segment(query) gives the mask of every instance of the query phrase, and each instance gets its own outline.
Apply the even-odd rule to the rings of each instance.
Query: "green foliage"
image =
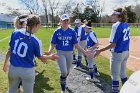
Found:
[[[128,21],[129,23],[133,23],[136,22],[137,17],[135,12],[132,11],[131,6],[125,7],[126,11],[127,9]]]

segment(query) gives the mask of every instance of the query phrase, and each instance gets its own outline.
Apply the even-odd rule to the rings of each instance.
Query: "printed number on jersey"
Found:
[[[26,43],[22,42],[19,43],[19,39],[14,41],[16,42],[15,43],[13,53],[16,54],[17,54],[21,57],[25,57],[27,52],[28,47]],[[21,50],[22,49],[24,50]],[[21,52],[22,51],[24,52]]]
[[[129,39],[130,32],[130,28],[128,26],[127,30],[126,27],[123,31],[124,34],[123,41],[125,41]]]
[[[69,46],[69,41],[63,41],[63,46]]]

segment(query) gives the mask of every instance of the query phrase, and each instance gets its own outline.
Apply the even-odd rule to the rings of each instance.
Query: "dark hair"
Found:
[[[120,17],[120,20],[118,21],[123,22],[127,22],[127,11],[125,9],[121,8],[116,8],[118,9],[113,10],[118,12],[121,13],[117,15],[119,19]]]
[[[14,25],[16,29],[18,29],[22,26],[25,21],[20,21],[20,20],[28,17],[28,15],[22,15],[18,16],[15,18]]]
[[[35,15],[29,15],[27,21],[26,28],[26,32],[28,27],[29,34],[30,32],[29,43],[31,43],[31,36],[33,27],[39,24],[40,24],[40,20],[39,16]]]
[[[86,26],[91,27],[92,27],[91,19],[90,21],[89,19],[86,25]],[[89,29],[91,29],[90,27]]]
[[[27,21],[27,25],[26,25],[29,29],[31,31],[33,27],[33,26],[37,26],[35,25],[40,24],[40,20],[39,16],[35,15],[29,15]]]

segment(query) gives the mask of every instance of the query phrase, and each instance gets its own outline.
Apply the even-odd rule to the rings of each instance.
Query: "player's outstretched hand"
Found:
[[[46,52],[44,52],[44,55],[51,55],[53,53],[49,51]]]
[[[94,58],[98,56],[101,52],[101,50],[96,50],[95,55],[94,53]]]
[[[59,56],[55,54],[52,54],[47,56],[50,56],[50,59],[55,61],[59,59],[60,57]]]
[[[48,61],[48,55],[42,55],[39,59],[45,64],[49,63],[48,62],[47,59]]]
[[[90,58],[93,58],[94,57],[94,53],[93,55],[92,50],[86,50],[86,56]]]

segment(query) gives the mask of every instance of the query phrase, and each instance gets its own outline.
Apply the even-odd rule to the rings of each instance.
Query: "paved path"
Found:
[[[110,86],[100,77],[95,77],[95,80],[92,82],[86,80],[86,78],[88,75],[88,69],[86,67],[82,66],[83,67],[79,69],[81,70],[77,70],[72,68],[67,80],[67,86],[68,86],[67,90],[70,91],[67,93],[111,93],[111,86]]]

